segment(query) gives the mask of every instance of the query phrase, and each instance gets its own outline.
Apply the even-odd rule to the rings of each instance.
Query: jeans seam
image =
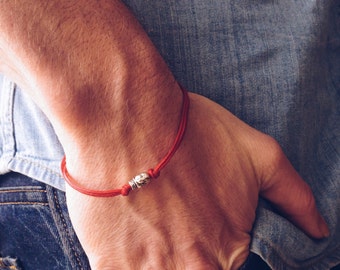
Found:
[[[3,202],[5,203],[1,202],[0,205],[0,206],[7,205],[33,205],[48,206],[48,203],[32,202]]]
[[[46,190],[44,189],[40,189],[32,187],[23,187],[21,188],[4,188],[0,189],[0,194],[19,193],[45,193],[46,195]],[[47,202],[35,201],[19,201],[9,200],[7,201],[2,201],[0,202],[0,206],[11,205],[31,205],[48,206],[48,204]]]
[[[74,246],[74,242],[72,239],[72,238],[69,233],[69,230],[66,223],[61,207],[59,203],[57,192],[54,188],[53,191],[53,195],[55,204],[62,223],[62,225],[67,235],[68,240],[70,244],[71,249],[79,267],[80,267],[80,270],[84,270],[84,267],[83,269],[82,264],[79,255],[75,249]]]
[[[10,193],[25,192],[35,192],[46,193],[46,190],[32,189],[27,190],[29,189],[2,189],[1,188],[0,193]]]

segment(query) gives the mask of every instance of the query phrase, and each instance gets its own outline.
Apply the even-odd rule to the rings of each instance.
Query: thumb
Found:
[[[300,177],[281,150],[275,152],[274,163],[272,162],[267,171],[261,185],[260,195],[270,201],[276,206],[280,213],[301,229],[308,235],[314,238],[323,238],[329,236],[329,230],[327,225],[317,209],[312,191],[305,181]]]

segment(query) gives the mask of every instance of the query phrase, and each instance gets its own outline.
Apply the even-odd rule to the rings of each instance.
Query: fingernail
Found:
[[[322,234],[322,235],[324,238],[329,237],[330,233],[328,226],[322,217],[321,218],[319,224],[319,229]]]

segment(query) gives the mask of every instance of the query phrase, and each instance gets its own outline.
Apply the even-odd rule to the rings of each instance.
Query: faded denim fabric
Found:
[[[15,171],[49,184],[60,189],[64,189],[64,182],[61,177],[59,167],[61,159],[63,155],[63,151],[51,125],[45,116],[29,98],[13,83],[7,79],[2,77],[0,73],[0,175],[10,171]]]
[[[340,143],[339,139],[340,51],[340,0],[261,1],[245,0],[217,0],[213,1],[191,0],[173,0],[151,1],[124,0],[126,4],[132,9],[165,59],[178,80],[189,90],[202,94],[217,102],[254,127],[272,136],[277,140],[296,169],[312,188],[318,206],[330,227],[331,236],[327,239],[317,241],[310,238],[281,216],[264,201],[260,201],[257,218],[254,226],[251,250],[259,255],[274,269],[282,270],[299,269],[324,270],[340,263]],[[49,122],[28,98],[12,83],[0,78],[0,105],[0,172],[16,171],[63,190],[64,183],[59,171],[59,163],[63,152]]]
[[[65,198],[65,193],[50,186],[16,173],[12,172],[4,175],[0,175],[0,269],[3,270],[53,270],[83,270],[90,269],[86,255],[82,249],[74,232],[67,212]]]

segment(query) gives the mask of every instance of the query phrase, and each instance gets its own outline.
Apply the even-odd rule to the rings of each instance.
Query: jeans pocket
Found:
[[[33,270],[37,270],[54,269],[58,270],[73,269],[79,269],[73,267],[69,257],[65,252],[65,242],[60,234],[60,229],[56,223],[53,207],[49,193],[51,193],[52,188],[20,174],[12,173],[4,175],[0,175],[0,270],[14,269]],[[66,209],[66,203],[65,206],[59,206]],[[70,228],[63,228],[64,231]]]

